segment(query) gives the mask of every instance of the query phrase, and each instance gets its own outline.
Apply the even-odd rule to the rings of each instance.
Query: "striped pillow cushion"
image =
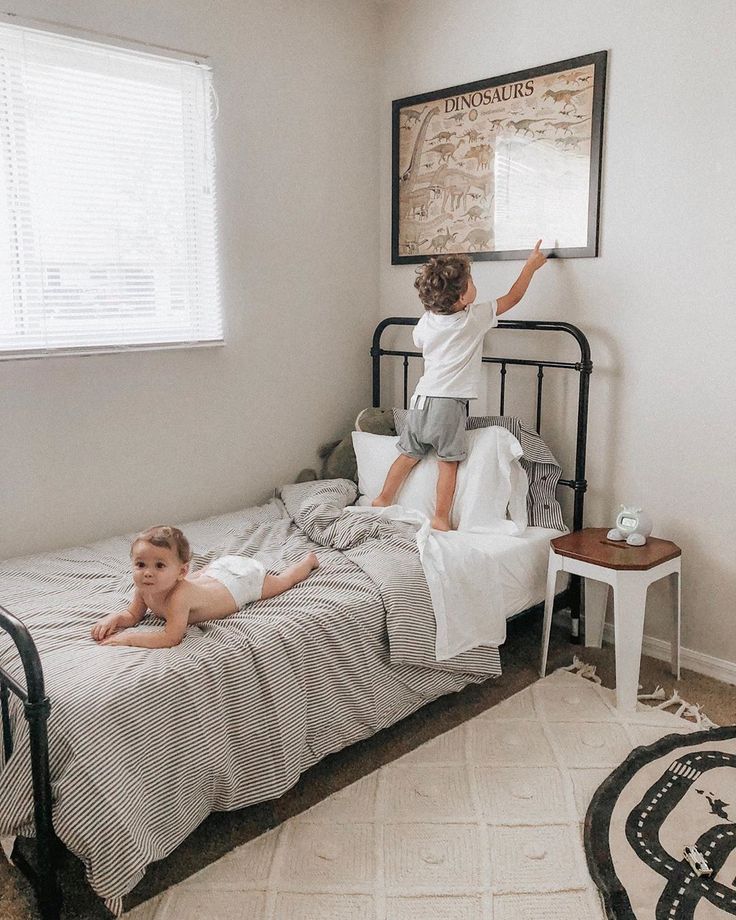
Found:
[[[562,509],[556,497],[556,491],[562,474],[562,470],[549,448],[537,432],[526,428],[519,417],[503,416],[472,416],[467,419],[466,429],[471,430],[494,426],[504,427],[514,435],[522,446],[523,455],[519,460],[526,473],[529,481],[529,490],[527,496],[528,525],[555,529],[564,531],[568,529],[564,522]],[[408,409],[394,408],[395,429],[400,433],[406,421]]]

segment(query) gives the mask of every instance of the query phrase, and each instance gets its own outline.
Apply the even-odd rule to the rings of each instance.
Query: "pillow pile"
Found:
[[[519,418],[500,416],[480,416],[468,418],[466,426],[469,431],[498,425],[507,428],[520,442],[523,453],[520,462],[527,476],[529,485],[527,500],[527,509],[529,526],[553,528],[564,532],[568,529],[564,521],[561,505],[556,497],[556,492],[562,473],[562,469],[547,445],[538,433],[526,427]]]
[[[527,478],[519,462],[522,452],[519,442],[508,430],[497,426],[468,433],[468,458],[459,466],[454,500],[451,515],[453,526],[459,531],[490,532],[517,534],[523,532],[527,524]],[[357,462],[360,493],[364,496],[359,503],[369,504],[381,491],[389,468],[398,456],[398,437],[390,437],[355,431],[352,436]],[[435,512],[438,465],[437,454],[433,451],[411,471],[397,495],[396,503],[408,510],[417,511],[431,519]]]
[[[466,430],[473,431],[498,426],[510,431],[520,444],[523,454],[520,458],[520,463],[528,479],[528,492],[526,501],[528,525],[556,529],[564,532],[568,529],[564,521],[562,509],[556,497],[556,490],[563,471],[549,448],[538,433],[526,427],[518,417],[504,416],[472,416],[467,419]],[[401,432],[406,422],[408,410],[395,408],[393,412],[397,432]]]

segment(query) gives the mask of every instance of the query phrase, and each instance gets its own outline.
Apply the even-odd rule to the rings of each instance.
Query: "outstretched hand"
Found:
[[[119,617],[117,613],[113,613],[106,616],[92,627],[91,634],[92,638],[97,642],[101,642],[116,633],[120,627]]]
[[[539,239],[527,260],[526,264],[534,271],[538,270],[547,261],[547,257],[539,250],[543,239]]]
[[[496,304],[496,315],[499,316],[515,306],[525,294],[535,272],[547,261],[547,257],[540,251],[542,241],[540,238],[527,259],[519,276],[506,295],[497,299]]]
[[[101,645],[106,646],[126,646],[131,645],[131,643],[126,632],[114,634],[109,636],[100,642]]]

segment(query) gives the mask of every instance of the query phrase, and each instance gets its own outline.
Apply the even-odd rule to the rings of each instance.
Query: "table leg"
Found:
[[[540,676],[544,677],[546,673],[549,643],[557,577],[560,570],[560,559],[554,551],[550,549],[548,561],[548,567],[544,613],[540,672]]]
[[[607,583],[588,578],[585,581],[585,645],[589,647],[602,647],[609,585]]]
[[[679,567],[670,578],[671,584],[673,578],[676,579],[676,591],[675,602],[672,606],[673,612],[673,625],[671,637],[671,671],[678,681],[680,678],[680,656],[681,634],[681,570]]]
[[[614,616],[615,638],[616,690],[617,708],[628,711],[636,710],[639,676],[647,591],[649,582],[645,572],[627,571],[617,573],[614,585]]]

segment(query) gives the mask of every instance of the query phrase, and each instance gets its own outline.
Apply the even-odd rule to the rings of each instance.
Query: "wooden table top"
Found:
[[[652,537],[647,538],[647,543],[643,546],[631,546],[624,542],[611,541],[606,538],[609,528],[586,528],[551,540],[551,544],[557,554],[615,570],[646,570],[671,560],[681,555],[681,549],[673,542]]]

